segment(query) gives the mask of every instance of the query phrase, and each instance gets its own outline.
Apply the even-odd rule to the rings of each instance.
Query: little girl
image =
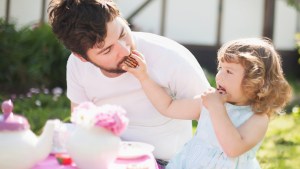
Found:
[[[271,115],[282,110],[288,101],[291,94],[291,89],[283,74],[280,57],[269,40],[256,38],[229,41],[218,50],[218,72],[216,75],[216,89],[212,88],[200,96],[196,96],[190,99],[180,100],[173,99],[159,86],[148,76],[145,61],[142,55],[136,51],[133,51],[132,57],[136,59],[139,65],[136,69],[124,65],[123,69],[133,74],[140,82],[146,94],[153,104],[161,114],[172,118],[187,119],[194,119],[198,120],[197,132],[193,137],[174,158],[172,158],[166,168],[169,169],[257,169],[261,167],[256,159],[256,153],[265,135]]]

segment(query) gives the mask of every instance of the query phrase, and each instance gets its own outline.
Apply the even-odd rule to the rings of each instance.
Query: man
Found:
[[[151,104],[144,93],[138,81],[133,76],[122,69],[123,62],[130,55],[132,50],[136,50],[142,53],[147,63],[149,74],[154,80],[167,90],[170,95],[175,99],[190,98],[200,94],[208,88],[209,84],[199,64],[192,54],[185,48],[181,45],[169,39],[154,34],[138,32],[131,32],[126,21],[121,17],[119,11],[114,2],[107,0],[51,0],[49,10],[49,18],[53,31],[61,42],[72,52],[67,63],[67,95],[71,102],[71,108],[84,101],[93,101],[96,105],[111,104],[121,105],[127,112],[128,117],[130,121],[127,129],[121,136],[123,140],[138,141],[149,143],[155,146],[154,156],[158,159],[167,160],[171,158],[192,136],[192,130],[191,121],[172,119],[160,115]]]

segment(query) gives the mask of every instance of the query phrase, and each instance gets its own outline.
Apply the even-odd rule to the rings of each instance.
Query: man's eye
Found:
[[[122,35],[121,33],[120,39],[124,38],[126,35],[125,31]]]
[[[108,54],[111,50],[111,48],[109,48],[105,50],[103,54]]]

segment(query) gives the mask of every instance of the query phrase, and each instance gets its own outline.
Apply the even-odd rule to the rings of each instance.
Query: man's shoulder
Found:
[[[72,53],[71,53],[68,58],[67,63],[70,64],[82,64],[85,62],[83,62],[77,57]]]
[[[72,53],[71,53],[68,58],[69,59],[67,60],[72,62],[76,61],[76,56]]]
[[[91,63],[87,62],[84,62],[82,61],[77,57],[73,54],[70,54],[70,55],[67,61],[67,70],[73,71],[75,70],[79,70],[77,71],[81,70],[81,71],[90,67],[89,64]]]
[[[183,46],[183,45],[178,42],[167,37],[151,33],[143,32],[133,32],[133,36],[134,38],[138,49],[143,51],[144,50],[150,50],[152,54],[153,53],[159,53],[161,54],[166,52],[173,55],[177,55],[178,53],[182,53],[182,52],[186,54],[190,52]]]
[[[147,63],[151,65],[151,64],[155,63],[155,65],[166,64],[172,65],[176,68],[178,65],[185,66],[189,66],[196,63],[198,66],[198,64],[193,54],[185,47],[179,43],[169,38],[158,35],[152,33],[140,32],[133,32],[133,34],[136,44],[137,50],[138,50],[143,53],[146,58]],[[171,69],[172,69],[172,66],[167,66]]]
[[[145,41],[154,43],[161,42],[165,42],[173,44],[180,45],[179,43],[172,39],[167,37],[152,33],[146,32],[133,32],[133,36],[139,41]]]
[[[162,38],[163,36],[156,34],[148,32],[142,32],[136,31],[132,31],[132,33],[134,36],[141,37],[153,37]]]

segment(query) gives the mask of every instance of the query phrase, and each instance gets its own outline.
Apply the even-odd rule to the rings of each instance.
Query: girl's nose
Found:
[[[126,41],[122,40],[118,40],[119,54],[123,56],[129,56],[131,52],[131,48],[130,46]]]
[[[215,78],[216,81],[221,81],[222,79],[222,70],[219,70],[216,75]]]

